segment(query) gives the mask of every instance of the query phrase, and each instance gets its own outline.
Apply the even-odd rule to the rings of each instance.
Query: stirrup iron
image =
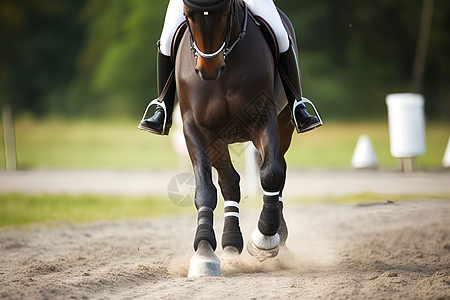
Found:
[[[299,133],[308,131],[323,125],[323,122],[314,104],[308,99],[304,97],[301,97],[301,100],[295,100],[293,106],[292,110],[293,114],[293,118],[297,132]],[[316,116],[318,120],[318,122],[314,123],[309,126],[305,128],[300,129],[296,119],[295,116],[295,111],[296,107],[302,104],[304,105],[306,103],[310,104],[313,108]]]
[[[141,126],[141,125],[138,126],[139,128],[140,129],[154,133],[161,134],[159,135],[164,135],[166,127],[167,117],[168,117],[167,110],[165,103],[163,102],[158,101],[159,98],[156,98],[149,103],[146,109],[142,118],[141,123],[145,120],[149,109],[150,109],[150,107],[154,105],[159,106],[163,109],[164,113],[164,120],[162,130],[161,132],[149,131],[149,129]]]

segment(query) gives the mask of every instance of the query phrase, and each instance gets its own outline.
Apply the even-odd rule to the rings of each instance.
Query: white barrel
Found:
[[[388,116],[390,140],[390,151],[392,156],[398,158],[404,158],[415,157],[424,154],[426,149],[425,142],[425,129],[424,98],[421,94],[405,93],[387,94],[386,101],[388,109]]]

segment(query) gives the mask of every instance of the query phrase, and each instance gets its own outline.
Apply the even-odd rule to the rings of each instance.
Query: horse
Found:
[[[212,167],[217,170],[219,186],[224,199],[224,223],[222,239],[222,247],[225,253],[240,255],[245,246],[239,224],[240,176],[232,165],[228,144],[251,141],[258,151],[260,160],[260,180],[263,191],[263,205],[256,228],[253,232],[247,247],[249,252],[260,260],[275,257],[287,238],[287,227],[283,215],[282,191],[285,184],[287,163],[284,156],[290,145],[294,128],[291,122],[291,114],[276,65],[275,58],[255,19],[242,0],[231,0],[218,11],[211,12],[197,11],[184,6],[187,26],[176,52],[175,77],[185,139],[195,178],[195,206],[197,210],[197,225],[194,241],[195,252],[190,261],[189,276],[220,276],[220,261],[215,253],[217,243],[213,226],[214,211],[217,205],[217,191],[212,179]],[[290,33],[293,37],[293,29],[286,17],[281,14]]]

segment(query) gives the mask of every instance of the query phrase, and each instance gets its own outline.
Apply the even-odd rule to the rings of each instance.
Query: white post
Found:
[[[450,136],[449,138],[444,155],[442,162],[444,168],[450,168]]]
[[[424,98],[421,94],[404,93],[388,94],[386,100],[388,111],[388,116],[390,143],[390,151],[392,156],[401,159],[402,172],[413,172],[413,158],[425,153],[426,148],[425,139],[425,127]]]
[[[6,167],[7,170],[16,170],[17,166],[16,154],[16,150],[15,135],[11,109],[7,104],[2,111],[2,120],[4,140],[5,149]]]
[[[247,179],[247,187],[249,196],[257,196],[259,189],[259,168],[257,164],[257,160],[258,152],[251,141],[244,144],[245,150],[245,160]]]

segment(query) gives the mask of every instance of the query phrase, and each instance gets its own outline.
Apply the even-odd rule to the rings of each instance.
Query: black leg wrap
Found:
[[[240,230],[239,223],[239,219],[235,217],[226,217],[225,220],[224,227],[224,231],[222,235],[222,248],[224,248],[228,246],[233,246],[237,248],[240,254],[242,252],[244,244],[242,234]]]
[[[200,208],[198,214],[197,228],[195,237],[194,242],[194,250],[197,251],[199,242],[202,240],[205,240],[209,242],[215,252],[217,247],[217,243],[213,227],[213,214],[212,210],[208,209],[204,209]]]
[[[280,225],[280,214],[278,206],[279,199],[278,195],[274,196],[266,196],[266,194],[263,198],[264,202],[262,211],[259,219],[258,226],[259,231],[263,234],[267,236],[272,236],[276,234]]]

